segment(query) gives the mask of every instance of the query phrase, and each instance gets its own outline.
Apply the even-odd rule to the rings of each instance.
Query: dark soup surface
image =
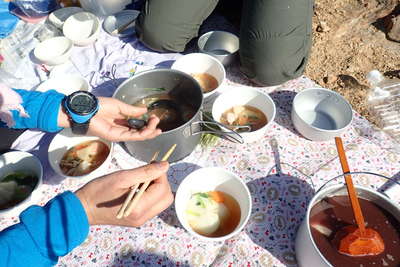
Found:
[[[36,186],[38,182],[38,177],[34,174],[26,173],[22,171],[20,172],[13,172],[6,175],[0,179],[0,210],[10,208],[16,205],[26,199],[32,192]]]
[[[312,209],[310,215],[310,224],[312,236],[317,246],[326,259],[334,266],[376,267],[381,266],[396,267],[400,266],[400,223],[393,215],[374,203],[365,199],[359,198],[361,206],[367,227],[374,229],[382,236],[385,246],[384,252],[376,256],[363,256],[357,257],[345,255],[338,252],[338,244],[333,241],[336,233],[345,226],[355,224],[354,218],[350,202],[348,196],[335,196],[325,198],[316,204]]]

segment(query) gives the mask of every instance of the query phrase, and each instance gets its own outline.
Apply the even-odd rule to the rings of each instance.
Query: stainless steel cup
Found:
[[[199,38],[198,43],[198,48],[201,53],[205,53],[210,55],[216,58],[225,66],[229,66],[234,60],[238,53],[239,47],[239,38],[235,35],[229,32],[223,31],[211,31],[204,34]]]

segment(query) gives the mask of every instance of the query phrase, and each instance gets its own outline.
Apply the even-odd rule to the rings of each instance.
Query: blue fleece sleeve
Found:
[[[19,129],[23,129],[30,128],[32,129],[37,128],[49,132],[55,132],[60,130],[63,128],[58,127],[58,115],[61,102],[65,95],[58,92],[54,90],[51,90],[44,92],[29,91],[20,89],[14,89],[17,93],[21,95],[23,101],[22,105],[27,113],[30,115],[26,118],[20,116],[18,111],[12,109],[13,118],[15,122],[15,126],[13,128]]]
[[[85,240],[88,234],[89,226],[86,214],[80,200],[71,192],[67,191],[54,198],[43,207],[37,206],[31,206],[20,214],[20,223],[12,226],[0,232],[0,266],[32,266],[36,267],[43,266],[51,266],[57,263],[59,256],[64,256]]]

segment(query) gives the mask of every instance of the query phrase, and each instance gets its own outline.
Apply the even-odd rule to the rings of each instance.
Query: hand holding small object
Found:
[[[81,188],[76,193],[77,197],[80,199],[88,218],[89,224],[94,225],[104,224],[109,225],[115,225],[139,227],[147,221],[160,213],[171,205],[173,201],[173,197],[166,173],[167,173],[169,166],[168,162],[164,161],[162,162],[152,163],[141,167],[129,170],[118,171],[93,180]],[[142,184],[148,182],[151,184],[141,197],[140,205],[136,206],[129,216],[117,220],[116,215],[126,196],[133,186]]]

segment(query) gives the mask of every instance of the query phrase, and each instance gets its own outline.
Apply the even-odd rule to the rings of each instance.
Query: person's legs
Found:
[[[240,50],[241,70],[246,76],[258,84],[267,86],[278,85],[291,79],[299,77],[303,72],[310,52],[312,31],[313,0],[244,0],[241,20],[240,41]]]
[[[142,11],[136,22],[136,30],[141,41],[148,47],[156,51],[163,52],[171,51],[176,52],[180,52],[184,51],[186,45],[192,38],[196,37],[200,26],[203,22],[210,14],[214,9],[219,0],[147,0],[143,7]]]

